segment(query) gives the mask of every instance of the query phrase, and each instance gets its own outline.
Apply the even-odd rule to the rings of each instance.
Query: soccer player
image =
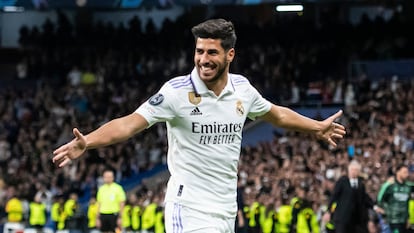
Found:
[[[388,183],[382,195],[378,195],[379,199],[378,200],[379,205],[385,209],[385,214],[386,222],[390,225],[391,232],[396,233],[403,233],[408,232],[409,222],[409,213],[408,209],[411,192],[411,187],[407,184],[407,180],[409,175],[409,170],[407,165],[402,164],[397,166],[395,173],[394,182],[390,181],[387,181]]]
[[[334,121],[341,116],[342,110],[322,121],[313,120],[297,113],[288,108],[276,105],[263,98],[245,76],[229,73],[229,67],[235,56],[236,33],[232,22],[221,19],[211,19],[191,28],[195,39],[194,62],[195,66],[190,74],[173,78],[165,83],[158,92],[131,114],[112,120],[86,135],[82,134],[77,128],[73,129],[74,139],[54,151],[53,162],[61,167],[80,157],[86,150],[106,146],[126,140],[138,133],[158,122],[166,122],[168,134],[168,166],[171,176],[169,180],[165,200],[165,222],[166,232],[206,232],[211,233],[234,232],[234,225],[237,208],[236,194],[237,184],[237,168],[242,138],[242,130],[247,117],[251,119],[260,118],[278,127],[312,134],[334,147],[345,134],[345,127]]]

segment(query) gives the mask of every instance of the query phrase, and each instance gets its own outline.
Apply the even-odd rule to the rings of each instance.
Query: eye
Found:
[[[204,51],[201,49],[196,49],[196,53],[199,54],[203,54]]]

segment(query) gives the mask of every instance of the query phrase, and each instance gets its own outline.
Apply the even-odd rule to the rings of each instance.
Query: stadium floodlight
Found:
[[[18,6],[4,6],[3,9],[4,12],[24,12],[24,7]]]
[[[276,6],[276,11],[279,12],[302,12],[303,10],[303,5],[299,5],[299,4],[297,5],[280,5]]]

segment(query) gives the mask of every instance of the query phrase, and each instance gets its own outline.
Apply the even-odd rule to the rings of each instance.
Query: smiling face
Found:
[[[227,80],[227,74],[229,69],[229,65],[233,60],[235,52],[234,48],[232,48],[227,51],[225,51],[221,44],[221,39],[201,38],[197,38],[194,59],[195,66],[199,76],[209,89],[214,89],[214,85],[215,86],[221,83],[225,84]]]

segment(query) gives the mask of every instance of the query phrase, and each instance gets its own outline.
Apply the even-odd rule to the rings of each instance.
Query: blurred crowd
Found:
[[[166,162],[166,135],[164,125],[158,125],[126,142],[101,149],[88,151],[84,158],[63,169],[57,169],[51,161],[52,150],[72,138],[72,127],[76,126],[86,133],[112,118],[132,112],[169,78],[190,72],[193,65],[189,14],[184,14],[174,22],[166,20],[160,30],[150,21],[144,27],[136,16],[127,25],[95,22],[73,23],[59,11],[57,23],[47,20],[41,28],[22,26],[20,33],[20,61],[16,66],[16,79],[31,83],[30,89],[13,86],[0,88],[0,209],[4,210],[6,202],[15,195],[30,202],[40,195],[50,211],[55,196],[69,198],[69,193],[77,193],[80,197],[86,193],[94,195],[102,181],[101,172],[108,166],[117,171],[115,180],[120,181]],[[262,25],[235,21],[238,37],[237,54],[231,72],[244,74],[266,97],[284,105],[302,105],[316,93],[321,104],[343,104],[345,113],[341,123],[347,127],[347,137],[334,150],[306,135],[289,132],[275,132],[273,141],[261,143],[253,147],[243,147],[240,162],[240,186],[246,207],[257,201],[272,210],[296,196],[296,187],[304,187],[316,213],[326,204],[336,179],[345,173],[350,160],[355,159],[361,162],[368,192],[374,200],[380,187],[398,163],[413,165],[414,155],[414,80],[400,80],[396,77],[347,77],[346,64],[355,59],[388,59],[413,57],[414,50],[408,30],[398,30],[405,21],[397,16],[387,22],[380,19],[373,21],[363,17],[361,24],[324,23],[319,25],[296,19],[280,23],[272,21]],[[163,184],[154,190],[144,187],[137,191],[144,205],[163,194]],[[301,30],[291,30],[292,24]],[[7,215],[2,211],[3,222]]]

